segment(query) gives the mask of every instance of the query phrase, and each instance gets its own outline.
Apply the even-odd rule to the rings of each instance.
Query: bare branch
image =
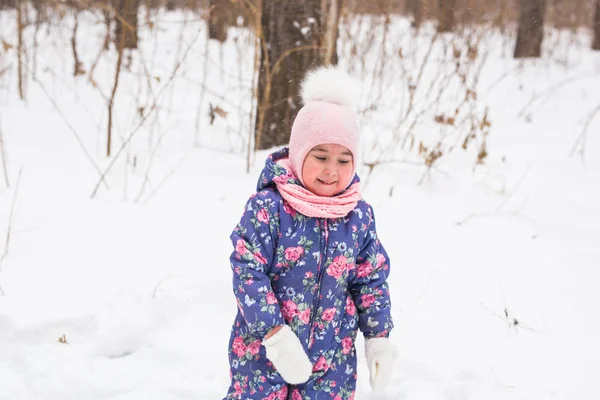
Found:
[[[464,225],[471,220],[478,217],[494,217],[511,216],[520,217],[535,225],[539,224],[534,220],[520,212],[520,210],[514,210],[516,211],[496,212],[487,212],[475,213],[471,214],[462,220],[455,223],[460,226]]]
[[[6,186],[7,186],[8,189],[10,186],[7,167],[7,163],[6,156],[5,147],[3,139],[3,135],[2,131],[1,120],[0,121],[0,157]]]
[[[12,225],[15,206],[22,173],[22,167],[20,167],[18,175],[16,185],[14,191],[13,198],[10,210],[5,240],[3,253],[0,257],[0,268],[3,261],[8,254],[9,250],[12,229]],[[4,292],[0,286],[0,292],[4,297]],[[1,273],[1,267],[0,270]]]
[[[22,13],[23,11],[22,0],[17,0],[17,18],[18,40],[17,50],[18,66],[17,70],[18,72],[18,84],[20,99],[24,101],[23,76],[23,55],[24,51],[23,46],[23,34],[24,26]]]
[[[528,165],[527,169],[523,175],[511,191],[509,195],[497,206],[496,211],[500,211],[503,206],[507,203],[518,190],[521,185],[525,180],[528,174],[530,169],[530,165]]]
[[[173,278],[179,277],[179,275],[169,275],[157,283],[153,291],[153,296],[152,294],[153,299],[157,299],[156,298],[157,291],[161,284],[170,279]]]
[[[204,103],[204,97],[207,91],[202,89],[200,92],[200,98],[198,108],[196,115],[195,125],[194,140],[194,145],[197,146],[199,145],[199,137],[200,125],[201,117],[203,112],[202,107]],[[204,59],[202,85],[206,85],[208,72],[208,67],[209,53],[210,41],[208,33],[206,36]]]
[[[122,63],[124,48],[123,50],[124,45],[120,45],[118,49],[118,55],[115,74],[113,88],[107,105],[108,109],[107,141],[107,145],[106,152],[108,158],[111,154],[112,130],[113,108],[116,94],[119,82],[119,80]],[[120,35],[120,41],[123,41],[124,35]]]
[[[152,191],[142,202],[142,204],[146,204],[149,200],[149,199],[153,197],[167,180],[176,172],[178,168],[182,165],[186,158],[184,154],[174,167],[170,169],[168,173],[162,178],[158,184]]]
[[[596,115],[600,113],[600,104],[598,104],[589,114],[584,127],[582,131],[578,137],[571,151],[570,155],[573,156],[579,146],[580,148],[579,152],[583,160],[585,160],[584,156],[585,148],[587,137],[587,132],[593,120],[595,119]]]
[[[149,117],[157,108],[158,101],[165,90],[175,78],[183,62],[187,57],[188,53],[195,43],[200,35],[201,30],[199,29],[195,37],[187,48],[182,58],[173,71],[167,82],[161,88],[154,99],[154,100],[149,112],[145,114],[143,118],[129,135],[123,142],[111,161],[102,174],[100,179],[97,183],[91,195],[91,198],[95,197],[101,183],[104,181],[105,177],[112,168],[119,156],[143,126]]]
[[[94,168],[99,174],[101,178],[97,185],[99,185],[103,183],[108,189],[108,185],[104,179],[104,175],[99,167],[95,162],[93,158],[86,149],[84,144],[79,135],[73,126],[69,122],[63,113],[58,106],[56,102],[49,94],[41,82],[37,81],[38,84],[46,96],[52,104],[55,110],[69,129],[73,134],[80,147],[84,153],[86,157],[90,162]]]
[[[568,84],[584,79],[597,76],[597,72],[593,72],[576,77],[570,77],[559,82],[544,90],[539,93],[532,95],[530,100],[520,111],[517,115],[518,118],[522,118],[532,105],[537,101],[547,96],[551,96],[555,91],[557,89]]]

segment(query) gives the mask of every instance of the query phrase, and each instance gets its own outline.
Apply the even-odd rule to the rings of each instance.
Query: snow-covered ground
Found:
[[[211,42],[207,53],[204,26],[189,14],[162,15],[155,31],[143,30],[141,55],[133,56],[130,68],[122,74],[116,105],[114,155],[141,120],[137,108],[149,109],[158,94],[159,112],[151,115],[117,159],[92,200],[92,192],[111,159],[105,158],[106,97],[111,93],[116,54],[105,54],[95,73],[96,89],[84,77],[73,78],[69,42],[73,21],[67,17],[56,28],[40,33],[35,82],[32,50],[27,57],[26,102],[18,100],[14,49],[5,52],[0,67],[8,69],[0,79],[0,127],[5,146],[10,189],[0,173],[0,256],[4,252],[6,233],[11,232],[8,252],[0,268],[0,400],[135,399],[220,399],[228,387],[227,345],[230,326],[236,310],[230,284],[229,235],[253,189],[266,152],[258,153],[249,173],[245,173],[253,45],[245,31],[232,30],[232,38],[223,48]],[[492,122],[485,165],[474,167],[473,153],[454,150],[419,184],[425,171],[407,154],[405,161],[377,166],[364,187],[364,196],[375,208],[379,233],[392,261],[391,286],[396,327],[390,338],[400,351],[392,383],[384,396],[370,393],[361,342],[357,399],[465,400],[498,399],[598,399],[600,392],[596,380],[600,373],[600,280],[600,115],[588,125],[584,157],[570,154],[593,109],[600,103],[600,54],[587,50],[589,38],[581,36],[574,42],[552,32],[544,60],[523,62],[512,61],[502,38],[489,34],[489,54],[478,86]],[[79,53],[88,72],[103,40],[103,26],[89,16],[80,24]],[[383,105],[370,113],[367,131],[393,126],[399,117]],[[14,15],[0,12],[0,38],[14,44]],[[230,112],[226,118],[217,117],[211,126],[207,112],[209,102]],[[184,56],[173,83],[168,78]],[[31,45],[33,31],[26,31],[26,44]]]

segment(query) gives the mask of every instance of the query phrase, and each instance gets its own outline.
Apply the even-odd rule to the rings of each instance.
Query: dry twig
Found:
[[[15,206],[21,178],[22,172],[22,166],[19,171],[13,195],[13,198],[8,219],[6,234],[4,245],[4,249],[2,254],[0,257],[0,266],[8,254],[10,245],[11,236],[13,219]],[[0,292],[4,297],[4,292],[0,286]]]
[[[157,109],[158,102],[162,94],[175,78],[180,68],[187,56],[189,52],[199,37],[201,30],[198,30],[196,35],[185,51],[182,58],[176,66],[168,80],[161,88],[154,99],[152,106],[150,108],[150,112],[147,112],[138,124],[129,135],[122,143],[121,146],[113,157],[109,164],[104,171],[100,179],[95,186],[90,197],[94,198],[101,184],[110,170],[111,170],[116,161],[124,150],[139,131],[153,112]]]
[[[6,186],[8,189],[10,186],[8,174],[7,163],[6,156],[5,147],[3,139],[3,135],[1,123],[1,119],[0,122],[0,159],[3,171],[4,178]]]

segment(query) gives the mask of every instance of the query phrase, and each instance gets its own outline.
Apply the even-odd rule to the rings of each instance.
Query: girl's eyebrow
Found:
[[[323,148],[317,147],[313,148],[311,151],[317,151],[327,153],[329,153],[329,151]],[[349,151],[344,151],[340,154],[343,155],[348,156],[352,156],[352,153]]]

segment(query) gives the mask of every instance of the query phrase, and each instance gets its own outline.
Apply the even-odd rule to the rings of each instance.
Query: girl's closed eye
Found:
[[[325,157],[319,156],[315,156],[316,159],[320,161],[325,161],[328,159]]]
[[[344,165],[349,163],[351,161],[349,160],[345,160],[341,159],[343,160],[338,160],[339,163]]]

